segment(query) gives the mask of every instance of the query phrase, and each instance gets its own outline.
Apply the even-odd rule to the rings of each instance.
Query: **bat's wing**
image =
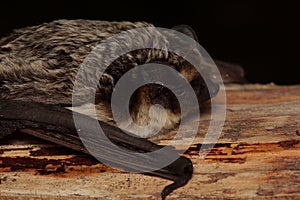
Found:
[[[98,122],[109,140],[99,139],[97,131],[92,125],[95,119],[89,117],[78,113],[75,113],[60,106],[54,105],[47,105],[39,103],[33,103],[11,100],[0,100],[0,138],[17,130],[67,147],[79,151],[90,154],[83,144],[88,144],[93,150],[93,156],[108,163],[112,166],[135,171],[145,171],[149,174],[169,179],[175,182],[163,189],[162,196],[163,199],[170,193],[177,188],[186,184],[192,176],[193,168],[191,161],[184,157],[178,155],[175,151],[170,148],[163,154],[156,154],[152,151],[158,150],[162,147],[142,138],[137,138],[124,133],[119,129],[115,127],[99,121]],[[88,131],[87,137],[78,137],[73,118],[74,113],[84,126],[82,130]],[[157,168],[163,159],[170,157],[179,157],[174,162],[162,168]],[[133,152],[139,152],[139,154],[132,153],[124,156],[117,148],[112,148],[111,142],[123,149]],[[148,155],[148,151],[154,153],[152,156]],[[150,170],[156,168],[155,172]]]

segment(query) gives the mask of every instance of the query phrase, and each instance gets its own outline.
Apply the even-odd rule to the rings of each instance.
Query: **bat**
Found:
[[[123,55],[112,63],[104,72],[100,79],[95,95],[95,101],[86,98],[85,91],[79,97],[79,104],[72,108],[73,112],[65,108],[72,106],[72,94],[77,71],[80,65],[91,51],[104,40],[114,35],[133,28],[155,27],[151,24],[143,22],[115,22],[84,20],[58,20],[52,22],[20,29],[0,40],[0,138],[12,133],[17,130],[85,153],[89,153],[76,133],[76,128],[73,121],[73,113],[87,124],[91,123],[94,119],[90,117],[76,112],[82,107],[92,104],[97,110],[96,116],[107,137],[115,144],[124,149],[136,152],[154,152],[162,147],[143,138],[139,138],[123,133],[116,125],[113,119],[110,105],[111,96],[115,85],[122,76],[137,65],[152,62],[165,63],[171,66],[189,81],[197,96],[199,103],[210,99],[218,93],[218,83],[207,84],[196,70],[184,58],[164,50],[154,49],[140,49]],[[151,117],[148,109],[155,104],[161,104],[167,112],[166,122],[160,132],[164,132],[173,129],[180,121],[181,112],[179,103],[173,93],[167,88],[158,84],[148,84],[137,89],[133,94],[129,103],[130,115],[134,123],[143,126],[149,124],[150,119],[154,119],[156,123],[143,133],[131,128],[125,118],[122,123],[126,130],[134,135],[145,136],[158,127],[163,111],[158,109]],[[192,176],[193,168],[191,161],[181,155],[176,161],[161,169],[148,173],[175,181],[170,185],[165,187],[161,194],[163,199],[175,189],[186,184]],[[156,155],[157,159],[148,156],[120,159],[119,152],[112,148],[107,149],[109,150],[96,152],[97,156],[109,162],[113,166],[131,170],[148,169],[162,158],[177,155],[171,148],[166,155]],[[96,134],[94,129],[86,126],[89,137],[87,141],[97,149],[102,150],[107,146],[106,141],[95,144],[92,137]],[[196,34],[189,28],[185,26],[178,26],[173,29],[195,38]],[[119,44],[113,42],[102,51],[107,54],[114,54],[114,47]],[[132,42],[124,37],[125,43],[130,46]],[[232,74],[239,73],[239,70],[227,70]],[[147,40],[147,36],[141,36],[143,40]],[[157,34],[153,28],[151,34]],[[85,88],[87,92],[91,88]],[[214,92],[209,94],[209,90]]]

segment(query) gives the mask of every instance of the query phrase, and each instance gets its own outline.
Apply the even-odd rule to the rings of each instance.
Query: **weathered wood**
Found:
[[[204,159],[199,157],[199,151],[209,118],[202,114],[204,120],[200,127],[196,139],[185,155],[193,160],[194,168],[194,176],[188,184],[172,193],[167,199],[197,199],[201,198],[208,199],[232,198],[236,199],[247,198],[255,199],[276,198],[274,197],[296,199],[300,198],[300,86],[250,85],[229,85],[227,89],[227,117],[221,136],[215,146]],[[1,142],[0,151],[0,199],[13,199],[17,197],[27,198],[60,199],[111,199],[155,199],[160,197],[160,192],[169,181],[154,177],[124,172],[104,166],[89,156],[29,137],[24,141],[24,135],[17,135]],[[174,131],[160,139],[160,144],[165,145],[174,132]],[[188,129],[188,124],[184,125]]]

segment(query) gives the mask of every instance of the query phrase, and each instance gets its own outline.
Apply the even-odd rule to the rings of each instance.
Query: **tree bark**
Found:
[[[194,167],[194,173],[190,182],[185,186],[174,191],[167,199],[244,199],[287,198],[296,199],[300,198],[300,86],[279,86],[271,85],[227,85],[227,114],[225,124],[220,138],[214,147],[205,158],[199,158],[199,151],[209,121],[205,118],[199,129],[193,144],[184,155],[192,160]],[[107,199],[111,198],[120,199],[160,199],[160,192],[170,181],[155,177],[121,171],[101,164],[91,157],[81,153],[22,134],[10,135],[6,140],[1,141],[0,152],[0,199],[11,199],[20,197],[29,199],[33,198],[56,199],[85,199],[90,198]],[[174,133],[173,131],[159,138],[159,144],[166,145]],[[183,125],[188,129],[188,123]]]

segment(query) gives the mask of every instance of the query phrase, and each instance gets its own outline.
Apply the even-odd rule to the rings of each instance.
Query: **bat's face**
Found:
[[[149,126],[149,133],[151,129],[156,130],[156,128],[163,127],[163,130],[173,129],[180,121],[181,116],[186,117],[189,113],[193,113],[195,108],[191,106],[189,107],[190,102],[184,102],[190,110],[181,110],[180,104],[176,96],[188,95],[185,87],[179,85],[176,89],[172,91],[166,87],[162,85],[158,84],[149,84],[139,88],[139,89],[134,92],[130,101],[130,108],[131,116],[136,124],[143,126]],[[179,72],[188,82],[188,84],[192,87],[197,98],[199,104],[216,96],[219,90],[219,85],[211,82],[207,84],[205,82],[198,72],[192,68],[186,69]],[[136,133],[137,134],[143,136],[148,136],[147,133]],[[150,127],[149,125],[150,119],[155,122]],[[151,107],[154,105],[161,105],[157,107]],[[166,120],[163,120],[166,112]],[[136,130],[129,130],[134,133]],[[160,124],[164,122],[163,126]]]

